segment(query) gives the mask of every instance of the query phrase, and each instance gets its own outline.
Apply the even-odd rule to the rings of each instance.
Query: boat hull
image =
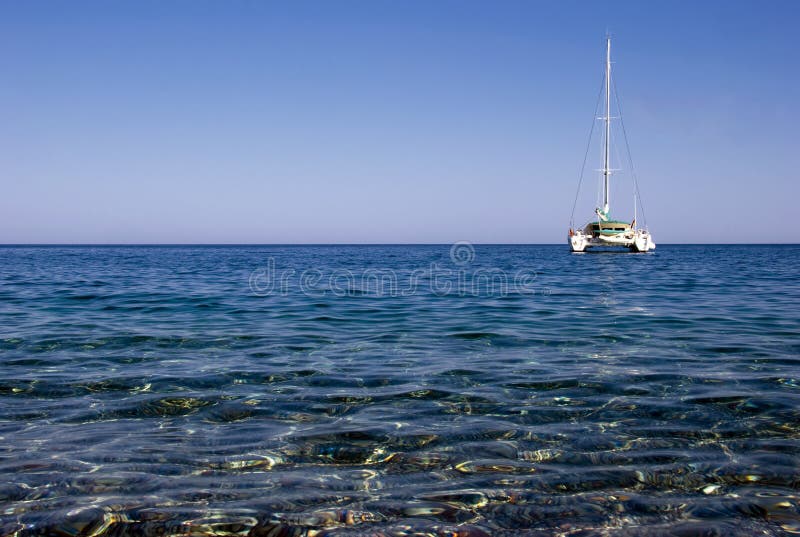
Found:
[[[656,246],[649,233],[644,230],[637,230],[627,233],[607,236],[603,235],[590,235],[579,231],[571,233],[568,237],[568,242],[572,252],[579,253],[595,248],[612,249],[620,249],[635,252],[646,252],[654,250]]]

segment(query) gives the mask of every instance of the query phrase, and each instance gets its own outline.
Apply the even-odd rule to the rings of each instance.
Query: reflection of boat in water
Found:
[[[588,223],[583,229],[574,230],[570,225],[568,240],[572,252],[582,252],[595,247],[614,247],[625,248],[635,252],[645,252],[655,249],[655,244],[648,230],[636,227],[636,208],[639,202],[638,189],[635,187],[634,217],[631,222],[612,219],[610,215],[609,190],[609,179],[612,172],[610,165],[611,103],[611,83],[610,38],[607,38],[607,46],[605,80],[605,113],[603,117],[605,130],[603,141],[603,165],[602,206],[595,209],[597,220]]]

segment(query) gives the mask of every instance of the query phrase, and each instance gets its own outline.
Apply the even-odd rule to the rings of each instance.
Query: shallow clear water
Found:
[[[555,534],[606,535],[778,535],[800,532],[800,246],[660,246],[655,254],[568,254],[565,246],[457,246],[186,247],[3,247],[0,257],[0,533],[74,535],[548,535]]]

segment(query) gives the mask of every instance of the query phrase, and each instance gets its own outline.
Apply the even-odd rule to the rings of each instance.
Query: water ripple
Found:
[[[570,256],[561,247],[477,246],[470,270],[528,270],[536,274],[533,289],[502,295],[439,292],[432,288],[431,264],[454,270],[446,246],[278,247],[7,247],[0,249],[0,365],[0,533],[7,535],[198,535],[279,536],[696,535],[800,534],[800,352],[800,285],[796,277],[800,248],[792,246],[664,246],[655,255]],[[284,292],[254,295],[248,279],[271,259],[278,270],[326,274],[389,269],[405,278],[418,272],[420,285],[414,293],[381,295],[368,288],[342,287],[335,281],[308,293],[294,279]]]

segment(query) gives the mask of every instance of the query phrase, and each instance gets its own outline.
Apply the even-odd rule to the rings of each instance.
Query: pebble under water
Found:
[[[800,246],[660,246],[654,254],[569,254],[566,246],[488,246],[459,243],[452,246],[30,247],[0,247],[0,534],[79,536],[123,535],[350,536],[623,535],[800,535]]]

